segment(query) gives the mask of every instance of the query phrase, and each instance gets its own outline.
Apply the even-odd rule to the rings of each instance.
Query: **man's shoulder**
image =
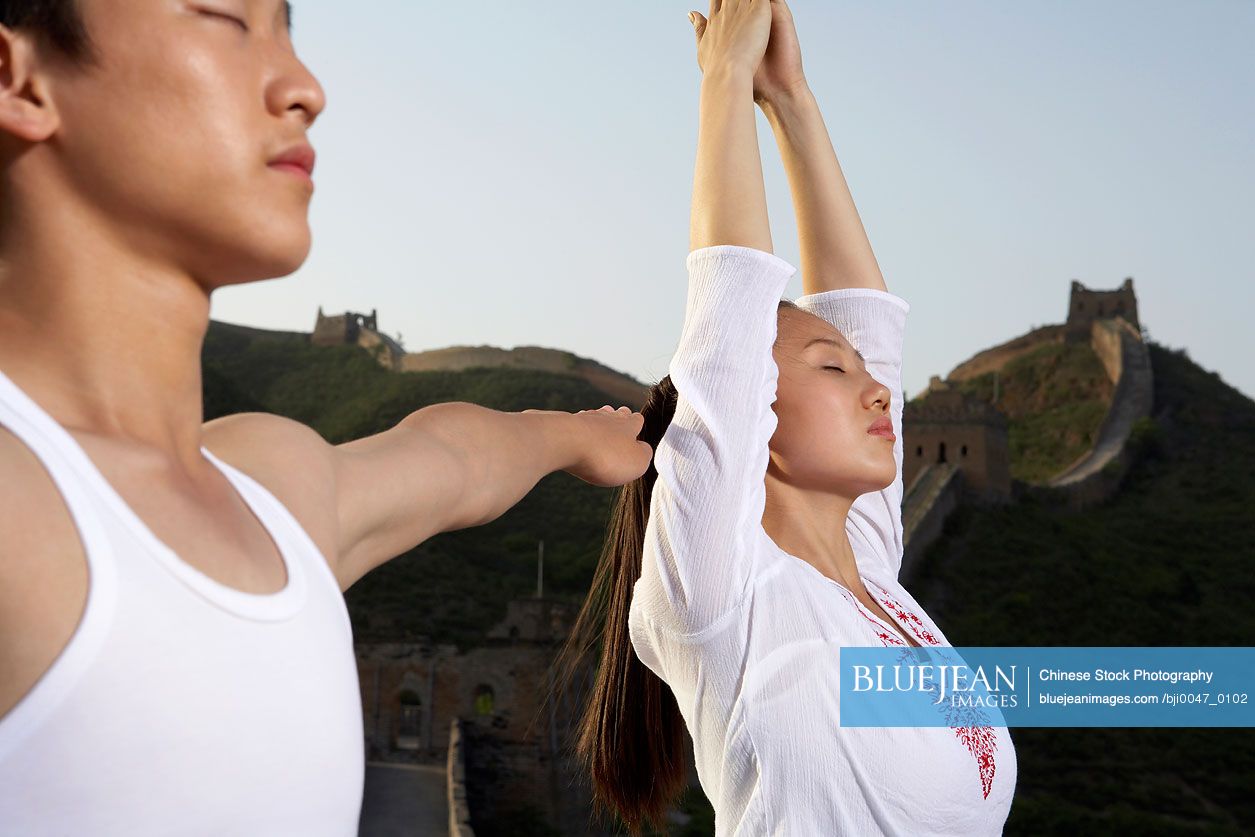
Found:
[[[201,444],[218,458],[257,481],[278,499],[297,519],[332,563],[336,562],[337,522],[334,447],[312,428],[296,420],[270,413],[253,412],[228,415],[203,423]]]
[[[0,521],[11,519],[20,523],[32,522],[27,515],[33,510],[46,507],[49,518],[59,516],[67,511],[64,506],[48,502],[55,499],[59,493],[48,467],[28,443],[7,426],[0,425],[0,501]],[[36,485],[40,487],[39,502],[32,507],[25,502],[32,494]]]
[[[214,419],[202,425],[202,445],[220,459],[266,484],[271,480],[281,485],[322,481],[331,487],[334,476],[334,447],[312,428],[300,422],[283,416],[260,412],[234,414]],[[259,473],[268,479],[260,479]]]
[[[247,412],[228,415],[210,420],[202,425],[203,444],[217,455],[233,453],[251,459],[265,459],[280,455],[296,453],[330,457],[333,448],[316,430],[298,421],[276,414],[261,412]]]

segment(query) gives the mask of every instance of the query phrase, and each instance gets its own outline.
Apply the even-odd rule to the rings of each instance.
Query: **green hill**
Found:
[[[1088,343],[1068,343],[1048,340],[1011,357],[997,369],[977,374],[965,373],[945,380],[950,387],[996,407],[1007,419],[1009,465],[1012,478],[1029,483],[1043,483],[1063,470],[1090,449],[1110,406],[1114,388],[1099,357]],[[926,391],[909,400],[913,406],[927,403],[930,394]]]
[[[956,383],[954,387],[993,404],[997,377],[997,407],[1008,418],[1008,442],[1011,476],[1026,482],[1043,482],[1069,465],[1090,448],[1110,405],[1113,387],[1098,356],[1087,343],[1066,343],[1050,342],[1009,360],[997,373],[990,372]]]
[[[945,535],[926,553],[913,592],[955,645],[1251,646],[1255,638],[1255,402],[1189,360],[1187,353],[1149,343],[1155,376],[1155,414],[1135,435],[1138,457],[1116,497],[1101,506],[1078,513],[1037,501],[1001,508],[962,507],[947,523]],[[1056,729],[1012,728],[1019,759],[1019,783],[1006,834],[1237,834],[1255,831],[1255,729]]]
[[[535,591],[537,542],[545,540],[545,594],[581,600],[590,583],[610,510],[612,490],[592,486],[563,472],[547,476],[517,505],[490,525],[439,535],[363,577],[346,594],[356,639],[363,641],[413,641],[421,638],[468,647],[479,643],[488,629],[504,616],[508,599]],[[388,429],[410,412],[433,403],[464,400],[499,410],[548,409],[574,411],[599,407],[614,400],[579,377],[524,369],[474,368],[461,371],[395,372],[383,368],[365,350],[355,346],[314,346],[300,333],[263,332],[215,322],[207,334],[203,355],[206,420],[233,412],[262,410],[308,423],[330,442],[339,443]]]

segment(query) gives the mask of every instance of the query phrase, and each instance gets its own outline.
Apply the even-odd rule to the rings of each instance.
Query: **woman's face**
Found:
[[[834,326],[804,310],[782,308],[779,313],[778,338],[772,352],[778,368],[777,397],[773,407],[779,421],[770,442],[769,472],[794,487],[837,494],[850,499],[888,487],[896,476],[892,437],[867,433],[869,426],[882,415],[889,419],[890,390],[870,375],[862,359]],[[893,435],[899,436],[902,428],[893,426]]]

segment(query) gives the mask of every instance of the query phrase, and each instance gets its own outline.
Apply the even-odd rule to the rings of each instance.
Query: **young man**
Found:
[[[202,424],[200,352],[215,288],[291,274],[307,256],[314,153],[305,136],[325,105],[323,90],[292,49],[289,6],[280,0],[0,0],[0,833],[356,834],[363,768],[360,703],[343,591],[368,571],[440,532],[479,525],[500,516],[548,473],[562,469],[598,486],[622,485],[646,471],[652,448],[637,439],[642,416],[629,410],[500,412],[461,402],[423,408],[380,435],[333,447],[302,424],[268,414],[241,414]]]

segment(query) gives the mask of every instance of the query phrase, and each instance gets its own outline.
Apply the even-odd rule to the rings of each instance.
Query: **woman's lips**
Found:
[[[892,440],[897,440],[892,430],[892,424],[888,418],[883,416],[871,424],[867,431],[869,435],[875,435]]]

